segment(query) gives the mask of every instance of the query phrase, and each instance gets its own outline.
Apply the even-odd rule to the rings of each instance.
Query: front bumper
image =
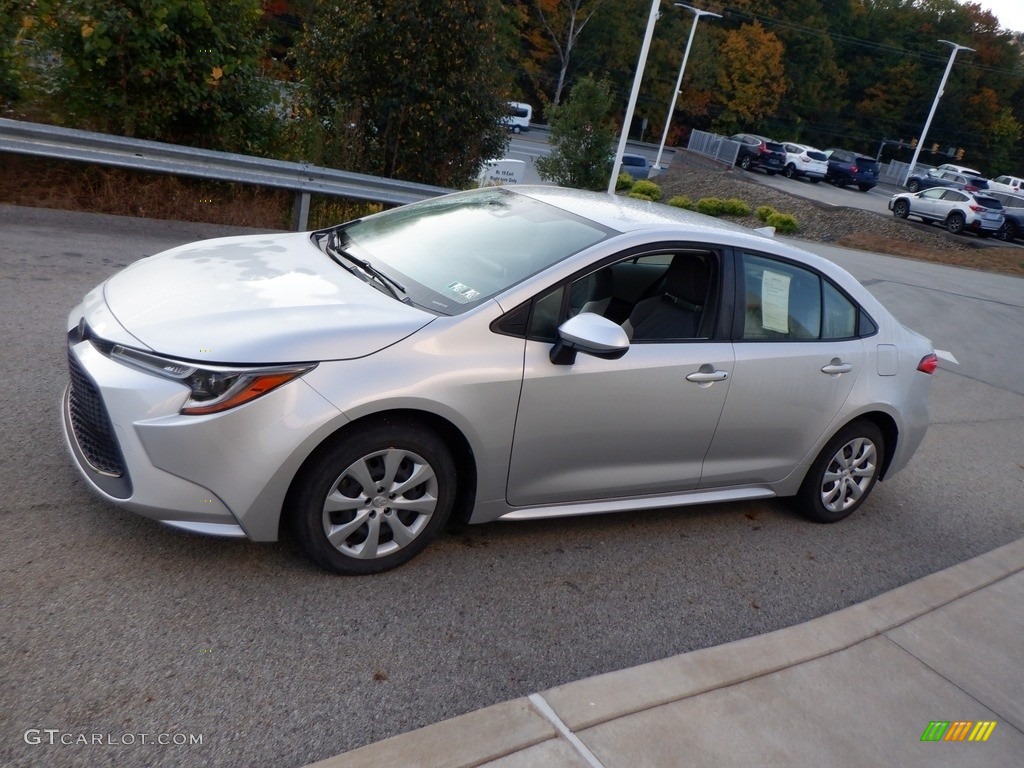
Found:
[[[200,533],[248,537],[257,541],[276,540],[281,508],[291,478],[317,440],[322,427],[338,419],[341,414],[300,378],[238,408],[206,416],[184,416],[178,413],[189,392],[182,384],[139,371],[108,358],[88,340],[70,344],[68,350],[72,381],[64,395],[62,410],[66,442],[77,468],[94,491],[107,500],[150,519]]]

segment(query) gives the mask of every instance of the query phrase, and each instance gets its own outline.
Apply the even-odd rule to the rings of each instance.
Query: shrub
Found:
[[[616,180],[616,191],[628,191],[632,189],[634,182],[633,177],[628,173],[621,171]]]
[[[694,210],[694,205],[692,201],[688,196],[678,195],[667,201],[668,205],[688,210]]]
[[[768,218],[778,212],[770,206],[764,205],[758,207],[756,210],[757,217],[763,222],[767,222]]]
[[[719,198],[710,197],[708,198],[702,198],[696,203],[695,210],[703,214],[716,217],[722,215],[724,207],[724,201]]]
[[[723,201],[723,214],[732,216],[743,217],[749,216],[751,212],[751,207],[743,200],[736,198],[733,198]]]
[[[639,180],[633,183],[631,191],[631,196],[638,196],[656,202],[660,200],[662,196],[662,190],[656,183],[646,180]]]
[[[797,221],[793,215],[774,212],[765,219],[767,224],[775,228],[778,233],[787,234],[795,232],[799,229]]]

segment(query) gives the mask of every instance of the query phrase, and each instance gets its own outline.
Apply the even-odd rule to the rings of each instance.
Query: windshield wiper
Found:
[[[367,261],[353,255],[340,246],[338,234],[340,230],[333,230],[328,234],[327,248],[335,254],[346,259],[356,265],[367,275],[383,285],[398,301],[409,302],[409,298],[399,295],[399,290],[403,294],[407,294],[407,290],[403,285],[375,267]]]

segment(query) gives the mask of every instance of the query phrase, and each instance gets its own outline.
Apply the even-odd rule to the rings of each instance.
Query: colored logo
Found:
[[[961,741],[983,742],[988,740],[996,726],[996,721],[931,721],[923,732],[920,741],[925,742],[950,741],[963,742]]]

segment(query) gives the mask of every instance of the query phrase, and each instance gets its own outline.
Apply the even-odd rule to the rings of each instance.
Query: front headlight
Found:
[[[178,361],[114,344],[110,352],[110,357],[123,363],[163,378],[176,380],[188,387],[192,392],[180,412],[187,415],[203,415],[224,411],[253,400],[302,375],[316,367],[316,363],[284,366],[237,367],[221,366],[200,367],[187,362]]]

